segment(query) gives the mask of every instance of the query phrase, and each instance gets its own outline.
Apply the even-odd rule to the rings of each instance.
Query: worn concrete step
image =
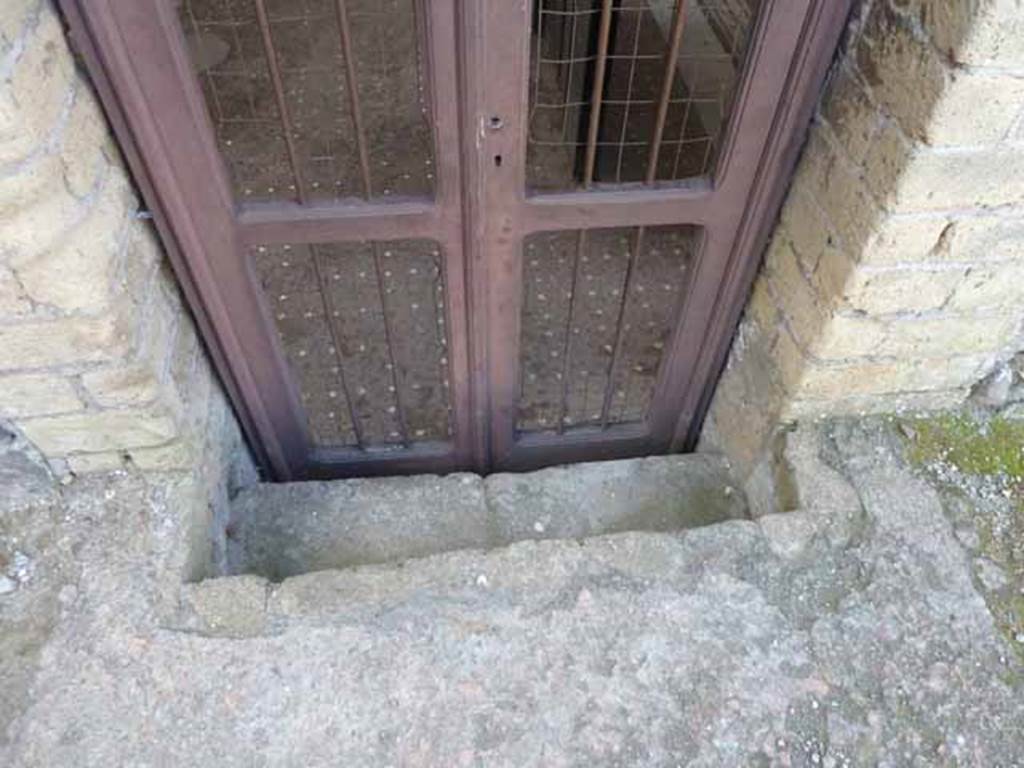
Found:
[[[570,465],[521,474],[425,476],[264,485],[247,489],[234,502],[229,538],[231,570],[278,580],[308,572],[406,560],[462,549],[491,549],[530,539],[578,539],[624,531],[676,531],[748,516],[747,502],[741,490],[732,483],[725,460],[714,455],[694,454]]]

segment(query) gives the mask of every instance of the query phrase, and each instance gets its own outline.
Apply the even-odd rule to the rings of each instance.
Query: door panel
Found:
[[[424,441],[449,441],[452,437],[450,383],[442,260],[438,244],[427,239],[324,244],[259,246],[252,255],[266,302],[271,308],[279,339],[298,385],[313,443],[319,448],[383,448]]]
[[[489,4],[482,16],[485,55],[478,65],[490,88],[479,117],[490,124],[481,165],[487,168],[484,248],[499,271],[490,288],[491,442],[495,467],[518,470],[576,458],[600,443],[602,457],[670,451],[720,285],[727,270],[778,106],[786,101],[786,79],[814,3],[743,0],[536,0],[531,6]],[[517,158],[513,168],[499,158]]]
[[[554,431],[644,422],[650,405],[658,370],[676,318],[676,310],[698,239],[695,229],[686,225],[643,228],[611,228],[533,233],[525,237],[520,355],[521,389],[517,429],[518,433]]]
[[[606,459],[688,448],[725,349],[850,0],[534,0],[530,3],[469,0],[61,0],[248,436],[274,478],[283,479],[458,470],[525,469],[563,461]]]

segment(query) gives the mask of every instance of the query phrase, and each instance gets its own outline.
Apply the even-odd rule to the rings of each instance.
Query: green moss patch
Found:
[[[969,414],[955,413],[930,418],[910,419],[903,422],[909,439],[908,456],[912,463],[923,466],[935,461],[943,461],[970,475],[1006,475],[1014,479],[1024,479],[1024,421],[1012,421],[998,417],[983,421],[972,418]]]

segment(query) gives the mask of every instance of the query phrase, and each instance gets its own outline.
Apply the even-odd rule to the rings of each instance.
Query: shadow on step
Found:
[[[749,516],[744,493],[732,483],[725,460],[705,453],[570,465],[523,474],[425,476],[380,478],[254,486],[235,499],[228,536],[231,573],[257,574],[275,581],[307,572],[405,560],[462,549],[490,549],[529,539],[576,539],[626,531],[675,531]]]

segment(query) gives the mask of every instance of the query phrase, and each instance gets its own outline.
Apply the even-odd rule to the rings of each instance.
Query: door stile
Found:
[[[655,182],[656,150],[649,157],[645,185],[585,185],[576,191],[528,196],[524,179],[527,123],[524,109],[529,89],[531,3],[487,3],[480,9],[483,58],[476,61],[480,78],[487,83],[486,97],[475,109],[479,125],[478,164],[485,174],[483,244],[489,258],[489,357],[493,462],[498,469],[525,469],[553,462],[664,452],[680,445],[676,434],[692,429],[700,394],[710,385],[710,367],[697,364],[709,351],[708,334],[718,313],[727,313],[736,295],[722,295],[719,288],[732,268],[755,261],[760,251],[749,246],[737,253],[741,232],[771,140],[780,141],[776,124],[796,95],[813,99],[812,77],[794,85],[788,74],[803,45],[820,51],[821,41],[807,37],[805,21],[829,3],[818,0],[766,0],[759,11],[739,83],[736,103],[712,175],[678,182]],[[608,425],[610,375],[607,379],[600,427],[516,435],[520,388],[520,308],[522,285],[522,242],[531,232],[634,226],[633,251],[637,251],[643,227],[657,223],[700,226],[693,261],[681,289],[673,326],[656,379],[645,424]],[[665,69],[655,129],[655,144],[661,138],[674,66]],[[685,21],[682,5],[677,5],[669,34],[668,61],[675,61]],[[621,344],[624,303],[619,310],[611,369],[614,373]],[[496,131],[486,128],[490,116],[499,117],[504,127]],[[712,346],[717,350],[728,346],[720,328]],[[773,189],[781,187],[780,170],[764,183]],[[839,29],[838,14],[832,14],[830,29]]]
[[[704,242],[683,296],[682,310],[667,357],[662,367],[652,406],[651,423],[658,450],[669,450],[682,416],[680,410],[688,388],[702,385],[695,381],[695,367],[715,312],[720,310],[719,289],[730,261],[779,107],[787,101],[787,75],[800,43],[808,10],[816,0],[787,0],[766,2],[754,31],[732,121],[715,172],[710,204],[712,215],[705,223]],[[750,252],[740,257],[755,258],[760,254]]]
[[[282,480],[310,477],[455,470],[472,463],[474,454],[468,348],[467,291],[463,254],[464,240],[455,0],[416,2],[417,27],[426,45],[426,88],[432,95],[436,186],[432,200],[409,199],[390,202],[339,200],[309,202],[303,194],[303,179],[298,167],[265,2],[256,3],[263,43],[299,202],[236,203],[199,84],[192,71],[174,4],[163,0],[103,0],[93,3],[64,0],[71,18],[82,23],[81,37],[88,40],[110,85],[108,109],[126,118],[129,146],[138,148],[136,173],[154,182],[150,202],[181,259],[178,268],[187,289],[195,292],[200,316],[209,318],[208,337],[223,359],[228,387],[256,445],[262,447],[271,475]],[[440,245],[449,386],[452,434],[447,442],[425,442],[380,450],[318,448],[313,442],[298,392],[251,263],[250,249],[263,245],[297,243],[310,247],[323,295],[324,280],[316,243],[413,238],[430,238]],[[360,138],[364,186],[368,183],[365,142]],[[338,0],[340,32],[345,36],[344,0]],[[393,356],[392,329],[386,329],[388,355]],[[355,73],[346,72],[350,86]]]
[[[514,446],[519,388],[518,373],[519,306],[521,287],[521,211],[525,182],[526,109],[528,86],[530,3],[475,0],[465,5],[473,44],[467,111],[471,117],[477,168],[481,176],[482,203],[479,207],[482,254],[487,264],[487,367],[489,379],[491,461],[496,465]]]
[[[693,375],[683,394],[670,449],[674,451],[692,450],[696,445],[704,415],[710,403],[714,385],[727,357],[731,336],[738,323],[759,264],[758,257],[766,246],[787,189],[786,181],[793,172],[803,141],[805,126],[809,123],[839,40],[853,6],[853,0],[816,1],[807,8],[786,78],[783,98],[773,119],[771,133],[745,206],[745,216],[737,223],[733,246],[719,286],[717,305],[706,327],[702,346],[693,362]]]
[[[467,278],[464,221],[462,134],[459,108],[461,87],[457,54],[458,36],[457,0],[434,0],[415,3],[426,57],[427,89],[431,97],[437,185],[432,201],[411,200],[388,202],[346,201],[342,204],[318,203],[303,207],[288,203],[244,205],[239,217],[243,239],[252,242],[265,235],[271,242],[286,237],[290,229],[313,243],[357,239],[396,239],[425,236],[438,242],[443,258],[445,296],[444,318],[449,340],[451,406],[454,436],[452,444],[430,443],[408,445],[404,450],[372,451],[332,448],[314,449],[309,474],[315,477],[454,471],[480,462],[474,443],[473,380],[470,370],[471,331],[466,313],[470,294]]]
[[[234,223],[234,209],[224,169],[212,136],[201,95],[191,75],[176,19],[169,3],[158,0],[101,0],[76,7],[93,41],[104,72],[123,109],[127,127],[153,181],[158,208],[186,261],[189,275],[185,282],[194,285],[215,339],[228,364],[274,475],[286,479],[301,476],[307,448],[296,388],[280,362],[282,356],[265,309],[258,300],[253,276],[239,246]]]

